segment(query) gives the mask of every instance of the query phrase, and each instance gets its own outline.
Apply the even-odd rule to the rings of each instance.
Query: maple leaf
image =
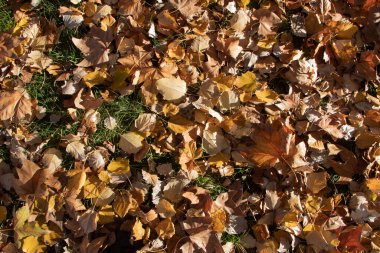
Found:
[[[36,100],[30,99],[28,93],[25,91],[18,91],[10,92],[6,91],[0,93],[0,120],[4,121],[7,120],[16,121],[14,122],[30,121],[34,115],[34,109],[36,106]]]
[[[214,231],[207,229],[191,235],[188,237],[189,241],[184,244],[180,247],[180,249],[183,253],[192,252],[197,252],[224,253],[224,251]]]
[[[143,5],[141,1],[139,0],[120,0],[119,2],[118,0],[119,11],[118,9],[119,14],[124,15],[131,15],[136,19],[138,19],[139,16],[143,14]]]
[[[198,2],[198,0],[169,0],[169,3],[177,10],[186,18],[188,19],[192,19],[194,16],[198,15],[202,12],[202,8],[196,5]]]
[[[245,150],[240,151],[244,156],[258,164],[258,166],[263,167],[272,167],[280,163],[286,162],[295,152],[295,136],[292,131],[288,128],[280,121],[276,120],[272,124],[263,126],[255,131],[251,136],[254,142],[254,145],[243,149]]]
[[[256,76],[253,72],[248,71],[241,76],[236,79],[235,84],[238,88],[242,88],[244,91],[251,92],[255,91],[258,87]]]
[[[50,173],[48,170],[42,169],[36,164],[33,162],[28,160],[24,160],[22,167],[17,169],[17,173],[19,179],[15,180],[15,184],[14,186],[16,191],[20,196],[25,197],[28,195],[33,195],[38,196],[44,194],[46,190],[45,183],[47,183],[47,179]]]
[[[77,65],[82,67],[97,66],[103,64],[108,63],[109,59],[109,54],[110,50],[109,47],[113,39],[112,34],[110,30],[105,31],[93,25],[90,31],[87,36],[82,39],[72,38],[72,41],[77,48],[84,54],[85,58]]]
[[[361,244],[361,238],[362,228],[363,227],[359,226],[357,227],[353,227],[345,229],[340,235],[339,238],[340,242],[339,247],[343,249],[347,249],[353,252],[364,251],[367,249]]]
[[[276,29],[278,25],[282,22],[280,18],[273,12],[269,10],[265,9],[259,9],[254,12],[254,16],[259,19],[259,24],[258,33],[263,36],[274,35],[276,34]]]
[[[1,65],[5,63],[8,57],[12,57],[15,53],[12,49],[18,46],[20,42],[20,39],[11,35],[11,34],[6,33],[2,32],[1,34],[0,32],[0,63]]]

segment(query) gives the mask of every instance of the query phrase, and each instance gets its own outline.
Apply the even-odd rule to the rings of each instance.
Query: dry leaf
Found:
[[[97,226],[97,222],[99,219],[97,212],[95,212],[92,210],[87,210],[87,211],[77,218],[77,220],[80,226],[86,234],[90,233],[96,230]]]
[[[135,132],[128,132],[120,136],[119,146],[121,149],[129,154],[135,154],[141,150],[143,146],[143,142],[144,138],[142,136]]]
[[[134,241],[138,241],[143,239],[145,234],[145,228],[144,230],[143,225],[139,219],[136,219],[136,220],[133,226],[132,231],[132,237]]]
[[[327,186],[327,173],[325,172],[319,172],[317,173],[310,173],[306,175],[306,184],[307,188],[313,192],[313,194],[316,194]]]
[[[6,120],[19,121],[17,122],[24,121],[30,121],[34,114],[33,107],[34,109],[34,101],[30,99],[28,94],[24,91],[22,92],[17,91],[13,92],[0,92],[0,120],[4,121]]]
[[[242,89],[247,92],[251,92],[255,91],[258,87],[256,76],[253,72],[247,71],[249,72],[246,72],[241,76],[236,79],[235,84],[237,87]]]
[[[186,93],[187,89],[186,84],[183,80],[174,78],[162,78],[157,81],[156,84],[158,90],[163,97],[163,99],[170,101],[174,101],[179,99],[183,97]]]
[[[85,148],[84,144],[78,141],[76,141],[69,143],[66,147],[66,151],[72,155],[76,160],[84,160],[86,157],[85,152]]]
[[[163,238],[164,239],[169,239],[175,235],[175,228],[173,223],[169,218],[163,220],[157,225],[155,229],[159,237]]]

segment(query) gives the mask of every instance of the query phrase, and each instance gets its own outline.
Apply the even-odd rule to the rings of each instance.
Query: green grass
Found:
[[[34,120],[29,126],[29,131],[34,132],[34,131],[38,132],[40,137],[44,139],[51,138],[47,146],[53,146],[57,144],[64,135],[71,134],[75,134],[81,121],[71,123],[71,119],[66,110],[63,106],[63,102],[58,93],[59,85],[55,82],[55,78],[44,72],[43,74],[36,73],[34,74],[31,82],[26,87],[27,90],[30,96],[38,100],[38,105],[46,108],[46,116],[39,120]],[[55,123],[49,121],[49,116],[53,114],[61,115],[61,119]]]
[[[58,42],[49,53],[49,57],[56,63],[62,64],[65,68],[69,68],[80,62],[83,58],[81,51],[73,44],[72,39],[73,37],[78,38],[83,37],[85,30],[80,28],[76,29],[70,29],[66,28],[62,30],[62,31]]]
[[[196,179],[195,184],[198,186],[206,189],[209,190],[211,196],[214,201],[218,196],[220,194],[227,191],[226,187],[225,187],[221,184],[217,178],[214,178],[208,175],[204,175],[206,176],[200,176]],[[215,177],[217,176],[215,173]]]
[[[63,24],[63,20],[59,17],[59,7],[62,6],[67,6],[74,5],[68,0],[42,0],[38,6],[36,8],[36,12],[38,16],[45,18],[50,21],[55,20],[58,26],[62,25]]]
[[[248,252],[240,242],[243,234],[229,234],[225,232],[223,232],[221,237],[221,241],[224,243],[231,242],[234,246],[236,251],[234,252],[242,253],[246,253]]]
[[[117,98],[112,102],[101,106],[96,110],[100,113],[101,121],[97,126],[97,131],[89,138],[89,142],[91,146],[101,145],[105,141],[109,141],[113,143],[117,143],[119,139],[119,136],[129,130],[130,127],[133,122],[138,116],[140,114],[144,112],[144,108],[142,104],[138,98],[132,95]],[[104,126],[104,119],[110,116],[114,117],[117,124],[116,128],[112,130],[108,129]]]
[[[57,92],[59,89],[59,85],[55,81],[54,77],[44,72],[43,74],[37,73],[34,74],[32,80],[26,87],[27,91],[31,97],[37,99],[39,105],[45,107],[48,113],[59,113],[63,111],[62,101],[59,97]]]
[[[4,145],[1,145],[0,148],[0,161],[4,161],[5,163],[9,163],[10,161],[10,152],[8,148]]]
[[[9,5],[7,0],[0,0],[0,32],[4,32],[8,31],[14,27],[15,23],[15,22],[12,11],[10,10]]]
[[[239,243],[241,238],[240,239],[240,235],[236,234],[229,234],[225,232],[224,231],[221,238],[222,242],[233,242],[231,243],[235,244]]]
[[[341,177],[332,169],[327,170],[327,171],[329,175],[329,179],[327,180],[327,184],[330,189],[332,189],[331,195],[334,196],[341,194],[342,199],[341,200],[342,203],[344,203],[344,205],[347,205],[351,196],[350,190],[348,184],[339,184],[337,183]]]

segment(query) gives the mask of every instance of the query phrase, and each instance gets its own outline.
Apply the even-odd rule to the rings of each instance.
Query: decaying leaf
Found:
[[[291,252],[380,252],[380,181],[379,177],[380,155],[380,6],[377,0],[295,0],[289,1],[251,0],[68,0],[0,1],[0,253],[75,252],[83,253],[114,252],[234,253],[239,252],[278,253]]]

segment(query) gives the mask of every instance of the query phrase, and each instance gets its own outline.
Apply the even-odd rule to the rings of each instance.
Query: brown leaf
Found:
[[[97,222],[99,218],[97,212],[96,212],[92,210],[87,210],[87,211],[77,218],[77,220],[80,226],[86,234],[90,233],[96,230],[97,226]]]
[[[86,67],[93,66],[99,66],[97,65],[108,63],[109,59],[109,51],[110,53],[109,47],[111,42],[113,38],[110,30],[104,31],[96,26],[93,26],[87,36],[82,39],[72,38],[72,41],[77,48],[85,55],[85,59],[78,64],[78,66]]]
[[[192,19],[194,16],[198,15],[202,12],[202,8],[196,5],[198,2],[198,0],[169,0],[169,3],[177,10],[186,18],[188,19]]]
[[[266,125],[262,128],[255,131],[251,138],[252,138],[255,144],[251,147],[240,152],[249,159],[257,163],[261,167],[272,167],[277,164],[282,163],[290,157],[295,151],[295,137],[292,131],[281,123],[280,121],[274,121],[271,125]]]
[[[18,122],[25,121],[30,121],[34,115],[34,110],[36,102],[35,100],[30,99],[28,94],[24,91],[18,91],[10,92],[6,91],[0,93],[0,120],[4,121],[9,120]]]

